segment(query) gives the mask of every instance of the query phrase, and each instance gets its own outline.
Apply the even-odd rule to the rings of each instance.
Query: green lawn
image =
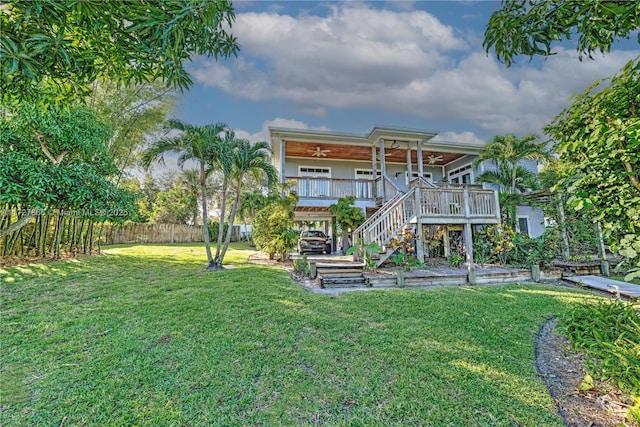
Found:
[[[227,258],[237,266],[222,272],[204,272],[204,249],[198,245],[164,246],[125,246],[106,250],[106,256],[71,261],[0,269],[2,309],[0,391],[0,425],[92,426],[103,425],[193,426],[200,425],[237,426],[251,425],[274,426],[336,425],[353,426],[563,426],[552,400],[535,370],[535,334],[547,317],[565,312],[571,303],[594,297],[580,291],[543,285],[383,290],[329,296],[308,293],[292,282],[285,271],[272,267],[247,264],[248,248],[235,245]]]

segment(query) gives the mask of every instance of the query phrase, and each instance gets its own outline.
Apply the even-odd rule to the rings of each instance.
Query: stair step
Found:
[[[341,275],[345,274],[349,274],[351,273],[360,275],[362,272],[362,268],[343,269],[327,268],[317,268],[318,275],[337,274]]]
[[[345,278],[339,278],[333,279],[321,278],[320,284],[322,288],[333,288],[356,287],[365,287],[365,281],[364,277],[360,276],[359,278],[351,278],[347,279]]]

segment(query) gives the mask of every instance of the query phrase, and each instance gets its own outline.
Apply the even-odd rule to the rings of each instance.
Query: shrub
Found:
[[[629,417],[640,423],[640,316],[633,304],[616,300],[612,302],[602,301],[597,304],[580,304],[573,307],[561,320],[562,329],[567,335],[575,350],[584,350],[590,375],[607,380],[613,381],[620,389],[629,393],[637,403],[629,412]]]

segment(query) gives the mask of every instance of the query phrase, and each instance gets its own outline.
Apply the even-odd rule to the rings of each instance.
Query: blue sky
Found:
[[[495,135],[537,133],[542,136],[542,127],[568,105],[571,95],[580,92],[594,81],[615,73],[624,63],[640,54],[639,46],[635,40],[617,44],[608,55],[580,61],[574,47],[558,46],[556,55],[547,59],[520,57],[515,66],[507,68],[482,49],[483,32],[491,14],[501,6],[499,1],[356,1],[334,2],[297,1],[239,1],[233,3],[237,19],[231,31],[238,39],[240,52],[237,58],[216,62],[211,58],[195,58],[188,68],[196,84],[179,99],[175,117],[199,126],[220,121],[227,123],[238,135],[254,140],[268,140],[267,126],[295,127],[365,134],[376,124],[439,131],[440,139],[455,141],[488,141]]]

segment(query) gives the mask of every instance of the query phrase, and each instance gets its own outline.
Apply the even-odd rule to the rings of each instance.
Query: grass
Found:
[[[110,247],[105,256],[62,262],[0,269],[2,308],[0,391],[0,424],[4,426],[138,425],[161,426],[187,425],[342,426],[564,426],[535,367],[535,336],[547,317],[564,314],[573,303],[597,299],[584,292],[543,285],[382,290],[329,296],[309,293],[293,283],[284,270],[246,263],[250,248],[235,245],[228,255],[235,268],[213,273],[204,271],[205,259],[200,245]]]

